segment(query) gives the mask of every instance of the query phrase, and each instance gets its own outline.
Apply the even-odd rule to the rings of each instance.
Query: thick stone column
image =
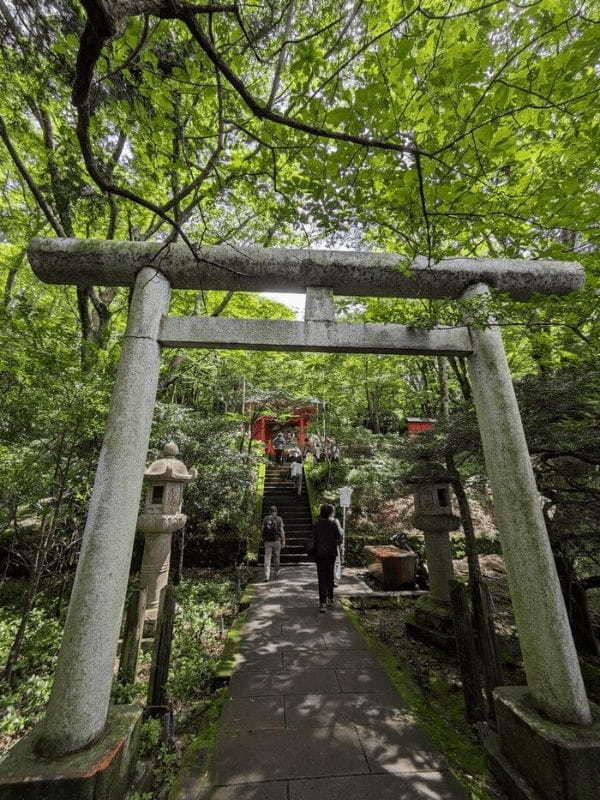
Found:
[[[75,751],[100,738],[107,718],[114,664],[125,597],[159,372],[160,352],[157,339],[161,316],[168,311],[170,285],[164,276],[151,267],[144,267],[137,276],[92,496],[52,691],[45,719],[41,724],[36,747],[41,754],[59,755]]]
[[[554,721],[587,725],[591,723],[591,714],[546,529],[518,406],[499,328],[493,326],[469,329],[474,352],[467,360],[474,401],[479,423],[487,471],[491,484],[512,601],[529,689],[536,705]],[[466,299],[490,293],[486,284],[476,284],[463,293]]]
[[[449,535],[448,531],[440,531],[424,530],[424,536],[427,564],[429,575],[430,598],[434,600],[446,604],[450,603],[450,581],[454,578],[454,573]]]

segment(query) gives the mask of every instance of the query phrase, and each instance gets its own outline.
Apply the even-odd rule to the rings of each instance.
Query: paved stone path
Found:
[[[313,565],[300,565],[281,569],[279,581],[259,585],[249,611],[235,673],[230,684],[230,698],[225,707],[211,769],[211,789],[201,797],[213,800],[423,800],[464,800],[468,796],[447,770],[443,760],[420,730],[340,608],[319,615],[317,608],[316,571]]]

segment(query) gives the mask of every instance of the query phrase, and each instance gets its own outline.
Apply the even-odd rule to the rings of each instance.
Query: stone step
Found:
[[[283,565],[314,564],[314,562],[309,559],[307,555],[304,554],[300,555],[290,555],[282,554],[280,558],[280,564]],[[262,555],[258,562],[259,565],[265,564]]]
[[[286,543],[286,547],[281,551],[281,556],[288,555],[306,555],[307,553],[305,545],[291,546]],[[261,546],[259,549],[259,555],[262,556],[264,555],[264,548]]]
[[[275,501],[267,503],[262,508],[267,510],[273,505],[277,507],[278,511],[285,511],[289,513],[304,514],[310,516],[310,510],[308,507],[289,505],[283,505]]]
[[[309,505],[301,500],[294,501],[294,498],[290,497],[285,497],[273,495],[274,496],[263,498],[263,508],[267,508],[271,505],[277,505],[279,507],[285,507],[296,510],[309,511]]]
[[[307,531],[312,530],[312,524],[310,520],[306,520],[302,521],[296,520],[291,521],[284,518],[284,523],[286,527],[286,532],[297,531]]]

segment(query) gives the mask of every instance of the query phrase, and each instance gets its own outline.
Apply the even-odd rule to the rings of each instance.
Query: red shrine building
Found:
[[[432,430],[436,421],[435,419],[414,417],[407,416],[405,419],[406,433],[409,438],[413,438],[420,433],[427,431]]]
[[[318,401],[312,401],[295,403],[287,400],[269,401],[269,406],[278,416],[269,415],[267,412],[256,417],[252,423],[251,438],[256,441],[260,441],[264,443],[267,454],[272,453],[271,440],[279,431],[285,434],[292,433],[296,438],[299,446],[303,447],[307,440],[307,431],[310,423],[318,410]],[[245,413],[251,415],[253,410],[253,401],[247,401],[245,408]]]

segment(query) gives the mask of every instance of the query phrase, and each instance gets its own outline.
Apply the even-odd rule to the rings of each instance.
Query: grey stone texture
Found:
[[[259,585],[249,611],[240,651],[248,655],[233,675],[209,771],[209,783],[203,791],[180,796],[190,800],[256,800],[351,798],[370,800],[411,798],[434,800],[466,800],[467,795],[449,773],[443,759],[419,728],[358,634],[352,629],[342,610],[335,607],[323,615],[318,612],[316,570],[312,564],[281,568],[279,581]],[[312,646],[293,645],[295,636],[298,642],[310,642]]]
[[[304,316],[305,320],[326,321],[335,321],[335,309],[332,289],[321,286],[314,287],[309,285],[306,290],[305,312]]]
[[[524,432],[500,330],[490,319],[490,326],[470,328],[474,351],[467,362],[487,470],[493,492],[495,515],[499,530],[528,686],[538,706],[553,720],[584,725],[591,724],[591,714],[546,528]],[[485,296],[490,290],[480,283],[467,291],[465,297]]]
[[[35,737],[33,733],[28,734],[11,749],[0,764],[0,800],[94,800],[122,800],[134,776],[137,755],[139,726],[142,716],[142,709],[137,706],[115,706],[109,713],[105,730],[101,738],[85,750],[54,759],[40,759],[34,751]]]
[[[241,291],[263,291],[304,292],[307,287],[331,287],[334,293],[345,295],[425,297],[432,298],[457,297],[471,284],[483,282],[509,293],[516,299],[526,299],[535,293],[563,294],[580,288],[583,283],[583,269],[575,262],[499,259],[469,259],[453,258],[430,265],[422,256],[406,266],[396,254],[349,251],[216,246],[198,246],[196,259],[184,243],[171,244],[166,249],[163,242],[138,242],[61,239],[34,239],[28,249],[28,258],[37,276],[45,282],[88,285],[132,286],[138,271],[150,262],[156,263],[174,288],[233,289]]]
[[[179,317],[171,316],[165,318],[161,326],[160,341],[164,347],[239,349],[252,350],[395,354],[416,355],[422,354],[467,355],[472,351],[467,330],[462,328],[412,328],[399,324],[359,323],[341,323],[321,321],[308,321],[260,320],[201,317]]]
[[[337,778],[326,778],[315,780],[291,781],[289,800],[442,800],[464,800],[465,794],[461,786],[448,773],[434,772],[414,773],[409,776],[376,774]]]
[[[443,603],[450,603],[450,583],[454,576],[454,572],[449,533],[445,531],[429,531],[424,532],[427,565],[429,573],[429,584],[432,598]]]
[[[287,791],[287,782],[283,781],[277,782],[267,782],[263,783],[214,787],[208,796],[212,800],[288,800]]]
[[[125,599],[159,371],[160,353],[157,339],[160,319],[168,309],[171,288],[165,278],[153,268],[144,267],[137,277],[92,495],[51,695],[45,718],[37,730],[38,748],[50,756],[76,751],[100,736],[106,721],[121,619]]]
[[[262,697],[254,696],[247,698],[236,698],[234,702],[231,698],[226,705],[221,720],[222,729],[230,729],[235,732],[243,730],[284,729],[285,723],[283,697]]]
[[[498,737],[501,754],[533,790],[533,795],[545,800],[597,800],[600,789],[600,708],[595,707],[595,723],[585,728],[552,722],[540,714],[533,705],[526,687],[502,687],[495,690],[494,695],[498,726]]]

